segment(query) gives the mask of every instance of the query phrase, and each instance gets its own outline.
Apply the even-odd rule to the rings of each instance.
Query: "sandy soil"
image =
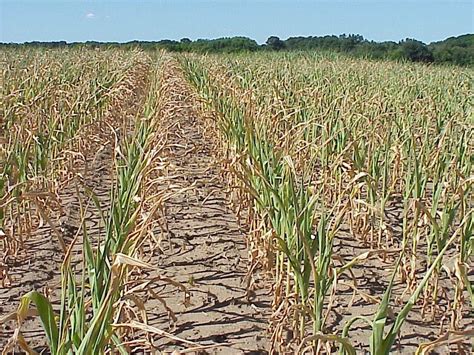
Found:
[[[166,66],[165,79],[166,83],[164,117],[160,131],[166,136],[167,145],[163,155],[168,166],[161,189],[166,191],[186,189],[186,191],[175,195],[167,202],[165,214],[168,238],[161,243],[161,250],[154,251],[150,262],[163,270],[175,280],[186,286],[190,294],[189,303],[184,301],[184,293],[172,285],[161,288],[159,294],[169,309],[164,309],[161,301],[151,299],[146,303],[149,314],[149,323],[153,326],[166,330],[181,338],[202,345],[213,345],[205,351],[214,354],[264,354],[268,348],[267,333],[271,298],[261,279],[261,288],[247,293],[246,278],[248,268],[245,232],[240,228],[235,215],[229,207],[229,201],[219,175],[211,144],[205,137],[203,123],[195,109],[197,105],[191,91],[175,63],[171,62]],[[154,345],[158,350],[166,352],[185,348],[178,342],[163,337],[154,339]],[[168,316],[171,311],[176,318],[174,323]],[[158,235],[163,230],[156,230]]]

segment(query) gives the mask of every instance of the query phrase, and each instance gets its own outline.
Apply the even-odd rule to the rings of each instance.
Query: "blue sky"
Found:
[[[70,42],[91,40],[104,41],[115,41],[177,39],[188,37],[192,39],[221,37],[239,35],[252,37],[262,44],[270,34],[283,38],[300,35],[319,35],[349,33],[357,33],[375,41],[392,40],[396,41],[409,37],[428,42],[444,39],[451,36],[474,32],[473,15],[473,1],[451,0],[438,1],[418,0],[395,1],[391,0],[244,0],[114,0],[0,0],[0,42],[11,42],[65,40]]]

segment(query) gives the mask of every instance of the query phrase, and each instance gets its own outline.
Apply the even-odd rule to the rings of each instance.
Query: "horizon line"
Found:
[[[66,45],[73,44],[85,44],[89,42],[93,42],[101,44],[107,44],[111,43],[118,44],[127,44],[135,42],[140,42],[157,43],[163,41],[170,41],[179,42],[183,39],[191,39],[188,37],[183,37],[179,39],[174,39],[166,38],[149,40],[147,39],[135,39],[124,41],[102,41],[90,39],[90,40],[77,41],[55,40],[50,40],[46,41],[40,40],[35,40],[19,42],[12,41],[8,42],[0,41],[0,45],[11,45],[15,44],[19,45],[35,43],[66,43]],[[344,35],[348,36],[353,35],[362,36],[365,41],[380,43],[398,43],[404,40],[410,39],[418,41],[428,45],[434,43],[444,41],[451,38],[455,38],[468,35],[474,35],[474,33],[468,33],[470,32],[447,37],[443,39],[436,40],[429,42],[424,42],[413,37],[409,37],[403,38],[397,41],[391,40],[386,40],[380,41],[372,40],[356,33],[329,34],[321,35],[308,35],[306,36],[302,35],[290,36],[286,38],[280,38],[285,41],[291,38],[300,38],[323,37],[329,37],[334,36],[339,38]],[[233,36],[227,36],[208,38],[197,38],[191,41],[207,40],[211,41],[214,40],[236,38],[244,38],[253,40],[260,45],[265,45],[265,42],[261,43],[251,37],[239,35],[235,35]],[[273,34],[267,38],[274,36]]]

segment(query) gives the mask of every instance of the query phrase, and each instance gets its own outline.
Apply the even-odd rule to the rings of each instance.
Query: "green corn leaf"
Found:
[[[37,309],[42,325],[47,337],[48,342],[51,352],[53,355],[57,354],[58,347],[59,343],[59,334],[58,329],[55,318],[55,314],[53,310],[52,306],[50,302],[45,296],[40,293],[36,291],[31,291],[22,297],[18,312],[19,312],[19,318],[23,319],[23,318],[27,311],[30,303],[34,303]]]

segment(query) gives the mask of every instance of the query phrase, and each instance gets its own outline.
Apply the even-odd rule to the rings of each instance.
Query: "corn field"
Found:
[[[314,349],[321,352],[327,342],[340,343],[342,353],[354,353],[350,333],[356,322],[364,323],[371,329],[363,341],[373,354],[388,354],[412,308],[417,308],[423,320],[443,323],[442,329],[472,335],[472,309],[474,305],[472,275],[473,212],[472,177],[473,149],[472,72],[407,65],[356,61],[302,54],[183,58],[189,79],[201,95],[205,107],[214,115],[230,185],[241,187],[234,192],[233,200],[244,209],[245,222],[252,226],[249,238],[252,262],[272,271],[275,281],[272,345],[294,343],[299,351]],[[385,278],[384,290],[376,295],[366,283],[362,272],[370,259],[377,259],[378,278]],[[356,298],[362,298],[374,312],[371,316],[350,314]],[[330,323],[335,307],[346,307],[346,320],[338,324]],[[363,248],[358,254],[351,245],[354,241]]]
[[[238,341],[217,328],[210,337],[199,332],[201,322],[221,324],[196,305],[198,292],[207,292],[226,317],[222,324],[232,326],[230,307],[237,298],[246,306],[241,313],[266,325],[256,335],[265,339],[262,349],[250,341],[248,350],[271,354],[442,353],[470,354],[474,349],[474,173],[473,69],[360,60],[312,53],[274,53],[211,55],[171,54],[155,52],[77,49],[69,50],[10,49],[1,51],[3,66],[0,156],[1,324],[0,342],[4,355],[19,350],[32,354],[43,351],[53,354],[156,353],[239,353]],[[186,244],[214,249],[228,235],[230,223],[216,232],[191,235],[172,224],[196,212],[197,217],[185,226],[203,229],[215,222],[210,211],[196,210],[211,202],[216,191],[224,196],[222,215],[238,222],[243,253],[233,265],[227,250],[201,262],[211,271],[230,270],[230,277],[243,265],[243,296],[223,300],[208,280],[177,264],[200,263],[201,256]],[[194,323],[197,333],[193,337],[182,329],[186,314],[201,310]],[[175,207],[188,208],[194,198],[200,202],[187,214],[179,215]],[[178,167],[191,159],[194,165],[181,171]],[[43,281],[40,276],[42,267],[51,272]],[[29,333],[41,328],[38,338]],[[249,320],[249,333],[257,331]],[[160,317],[149,316],[158,308]]]

